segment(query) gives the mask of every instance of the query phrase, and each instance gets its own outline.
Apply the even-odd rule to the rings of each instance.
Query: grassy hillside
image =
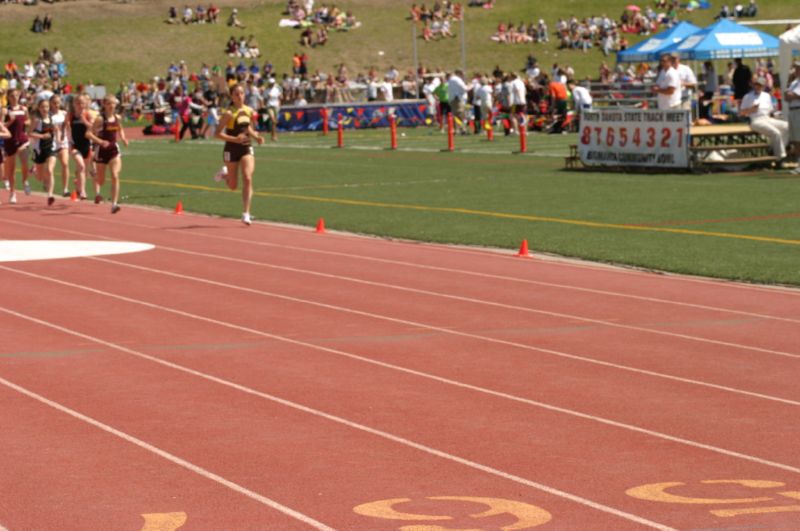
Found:
[[[126,79],[144,80],[163,73],[170,62],[185,59],[194,70],[203,62],[224,65],[228,59],[222,50],[230,35],[254,34],[260,43],[265,58],[271,60],[278,73],[290,70],[292,53],[300,50],[298,30],[277,28],[286,1],[274,0],[221,2],[223,23],[216,25],[169,25],[164,23],[170,2],[162,0],[134,0],[126,4],[96,0],[75,1],[29,7],[13,5],[0,5],[0,60],[4,63],[11,57],[19,64],[36,56],[42,47],[59,47],[68,61],[73,82],[93,81],[113,86]],[[528,0],[498,0],[495,9],[465,8],[465,35],[468,70],[489,70],[498,65],[505,69],[521,68],[527,55],[532,53],[544,64],[555,62],[573,65],[578,76],[595,75],[603,54],[596,50],[586,54],[576,51],[557,51],[555,42],[545,45],[501,45],[488,40],[500,21],[528,22],[544,18],[552,28],[558,18],[574,14],[579,17],[605,13],[617,18],[630,0],[563,0],[551,3]],[[340,62],[346,63],[352,73],[363,72],[373,65],[382,70],[393,64],[403,71],[413,65],[412,29],[406,18],[411,2],[403,0],[346,0],[338,3],[341,8],[353,10],[363,26],[353,32],[332,34],[326,47],[308,50],[311,70],[331,71]],[[417,41],[421,63],[431,67],[454,67],[461,64],[460,34],[454,39],[437,42]],[[760,0],[760,18],[786,18],[796,9],[797,0]],[[54,17],[53,31],[47,34],[34,34],[29,29],[35,15],[49,13]],[[233,31],[223,24],[233,5],[238,7],[246,29]],[[711,22],[720,2],[714,2],[715,9],[686,16],[700,26]],[[778,34],[783,27],[771,26],[762,29]]]

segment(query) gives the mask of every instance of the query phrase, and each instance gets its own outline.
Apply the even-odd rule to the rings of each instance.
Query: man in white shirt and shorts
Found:
[[[774,109],[771,95],[763,90],[766,84],[766,78],[760,77],[752,82],[753,90],[744,96],[741,103],[739,115],[749,117],[752,130],[764,135],[770,140],[773,154],[779,162],[786,158],[786,146],[789,140],[789,123],[770,117]]]

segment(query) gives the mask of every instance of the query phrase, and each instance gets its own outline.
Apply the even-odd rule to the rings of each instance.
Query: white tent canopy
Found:
[[[779,64],[782,88],[785,90],[788,86],[792,62],[794,53],[800,54],[800,24],[779,36],[780,43],[779,54]]]

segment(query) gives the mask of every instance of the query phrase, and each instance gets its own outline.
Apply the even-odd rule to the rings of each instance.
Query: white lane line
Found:
[[[585,357],[560,351],[474,334],[383,315],[275,293],[157,269],[100,258],[89,258],[91,260],[104,262],[118,266],[150,272],[156,274],[197,282],[233,290],[314,306],[331,310],[404,325],[456,336],[553,355],[579,361],[586,362],[689,384],[696,385],[761,399],[769,400],[795,406],[800,406],[800,401],[778,397],[698,380],[690,379]],[[71,283],[14,269],[15,272],[73,287]],[[106,292],[98,292],[105,295],[138,303],[142,302]],[[89,289],[82,286],[76,286],[80,289]],[[284,338],[270,335],[270,337]],[[314,345],[303,343],[309,346]]]
[[[793,353],[673,332],[583,317],[575,315],[499,303],[482,299],[467,298],[449,294],[369,281],[348,277],[323,273],[315,271],[270,264],[164,246],[158,246],[163,250],[200,256],[264,267],[358,283],[385,288],[412,292],[498,307],[587,322],[598,325],[625,329],[704,343],[780,356],[800,359],[800,354]],[[407,266],[516,282],[521,282],[573,289],[587,292],[624,297],[653,302],[660,302],[713,311],[723,312],[755,318],[791,322],[800,324],[800,320],[772,316],[713,307],[682,303],[596,290],[545,283],[511,277],[506,277],[432,266],[424,266],[405,262],[350,255],[343,253],[302,248],[292,246],[249,241],[240,239],[216,236],[209,237],[250,244],[319,253]],[[68,233],[78,233],[70,230],[52,228],[51,230]],[[147,228],[154,228],[143,225],[134,225]]]
[[[491,301],[408,287],[319,272],[311,270],[276,265],[267,263],[192,251],[169,247],[161,246],[160,249],[180,253],[217,259],[273,269],[349,282],[376,287],[454,300],[476,304],[561,318],[589,323],[596,325],[611,327],[664,336],[750,351],[800,359],[800,354],[769,349],[678,333],[590,318],[575,315],[495,302]]]
[[[334,531],[332,528],[312,518],[242,486],[199,466],[126,433],[20,386],[0,377],[0,384],[39,402],[124,440],[196,474],[219,484],[227,488],[300,521],[316,529],[330,531]],[[4,308],[0,308],[2,310],[22,318],[28,318],[15,312],[10,312]],[[78,335],[84,339],[93,340],[88,336]],[[66,329],[56,328],[69,333]]]
[[[473,461],[430,447],[396,435],[361,424],[226,380],[128,348],[5,308],[0,306],[0,311],[10,315],[141,358],[272,402],[361,431],[488,474],[542,491],[609,514],[657,529],[668,531],[672,528],[564,491]],[[24,389],[0,377],[0,382],[20,392],[109,432],[194,471],[199,468],[181,459],[92,419]],[[215,480],[229,486],[227,481],[204,470]]]
[[[251,334],[270,339],[327,353],[449,385],[516,402],[642,434],[717,453],[800,474],[800,468],[742,453],[682,438],[597,416],[481,387],[443,377],[364,357],[347,352],[269,333],[213,318],[210,318],[155,304],[130,298],[59,280],[9,268],[4,269],[35,278],[46,280],[120,300],[226,328]],[[0,307],[2,311],[82,337],[89,337],[79,333]],[[135,353],[141,356],[161,363],[162,360],[143,354]],[[105,345],[111,345],[106,342],[91,338]],[[170,366],[177,365],[164,361],[163,363]],[[135,352],[119,347],[125,352]],[[785,400],[768,397],[777,401]]]
[[[642,296],[621,292],[589,288],[558,283],[483,273],[475,271],[435,266],[363,255],[318,249],[311,247],[303,247],[201,233],[182,231],[182,233],[203,238],[220,240],[259,246],[300,251],[306,254],[319,254],[396,265],[425,270],[436,271],[525,284],[542,286],[649,302],[731,314],[760,319],[800,324],[800,319],[772,315],[654,297]],[[642,276],[651,276],[655,274],[615,267],[567,262],[547,262],[547,264],[566,265],[588,269],[615,272],[625,272]],[[497,254],[454,246],[448,247],[435,244],[425,244],[426,248],[440,251],[466,253],[471,255],[488,256],[493,257]],[[735,284],[740,287],[775,294],[800,295],[800,291],[791,288]],[[730,287],[724,280],[715,281],[684,277],[683,281],[702,282],[719,287]],[[135,223],[113,221],[114,224],[155,230],[160,227]],[[80,232],[44,226],[32,225],[70,234],[84,234]],[[296,232],[297,230],[308,231],[275,223],[274,227]],[[363,239],[368,237],[343,233],[336,236]],[[387,243],[385,239],[369,238],[376,243]],[[391,240],[391,244],[395,245],[407,243],[399,240]],[[659,278],[679,278],[674,275],[663,275]],[[176,251],[183,251],[179,249],[161,246],[161,248]],[[224,260],[228,257],[212,255]],[[498,254],[505,259],[509,257],[505,254]],[[706,339],[695,336],[688,337],[699,339]],[[208,216],[195,214],[200,217],[208,218]],[[419,242],[409,244],[419,246]]]

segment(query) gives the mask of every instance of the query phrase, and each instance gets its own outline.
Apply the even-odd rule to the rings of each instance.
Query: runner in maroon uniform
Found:
[[[10,138],[12,133],[8,130],[5,126],[1,120],[0,122],[0,140],[4,140]],[[2,145],[0,145],[0,170],[2,169],[4,161],[4,149]]]
[[[87,132],[87,137],[98,145],[98,149],[96,157],[97,174],[95,182],[96,192],[95,203],[102,202],[101,188],[104,184],[107,166],[111,169],[112,193],[112,201],[111,214],[117,213],[120,209],[118,204],[120,187],[119,176],[122,165],[117,139],[121,140],[127,148],[128,142],[125,136],[120,116],[115,113],[118,102],[114,96],[108,95],[103,101],[103,108],[101,113],[95,120],[91,131]]]
[[[4,141],[4,148],[6,159],[4,163],[4,178],[9,191],[9,203],[16,203],[15,184],[16,158],[20,158],[20,163],[25,194],[30,194],[30,185],[28,181],[28,149],[29,143],[26,131],[30,121],[27,108],[19,102],[20,92],[17,88],[8,92],[8,107],[2,111],[2,121],[12,135]]]

